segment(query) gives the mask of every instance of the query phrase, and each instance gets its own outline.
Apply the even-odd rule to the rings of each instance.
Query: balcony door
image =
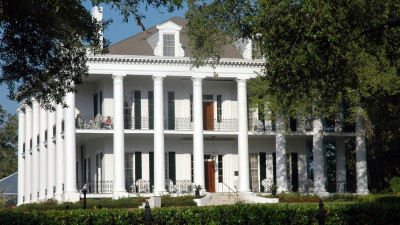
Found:
[[[203,129],[206,130],[214,130],[214,103],[212,102],[203,102]]]

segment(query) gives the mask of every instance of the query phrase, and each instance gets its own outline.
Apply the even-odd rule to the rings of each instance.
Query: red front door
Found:
[[[205,187],[208,192],[215,192],[215,172],[214,170],[215,166],[215,162],[211,161],[206,161],[205,164]]]
[[[203,102],[203,129],[206,130],[214,130],[214,111],[213,102]]]

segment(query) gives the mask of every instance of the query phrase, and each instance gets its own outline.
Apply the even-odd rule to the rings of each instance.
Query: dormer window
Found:
[[[175,35],[173,34],[163,34],[163,56],[175,56]]]
[[[156,26],[157,30],[152,35],[147,38],[147,40],[150,45],[154,50],[154,56],[179,57],[184,57],[185,53],[180,42],[180,30],[183,28],[171,21],[168,21],[163,23]]]
[[[259,46],[255,40],[250,41],[252,42],[252,57],[255,59],[262,59],[262,55],[260,51]]]

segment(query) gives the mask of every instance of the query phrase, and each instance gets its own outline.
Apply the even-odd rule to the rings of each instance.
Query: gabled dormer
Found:
[[[183,27],[176,24],[171,21],[168,21],[163,23],[156,26],[156,32],[146,39],[153,49],[155,56],[178,57],[184,57],[185,53],[180,42],[180,32]]]

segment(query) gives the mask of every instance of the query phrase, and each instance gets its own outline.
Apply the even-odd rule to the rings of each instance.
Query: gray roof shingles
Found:
[[[154,56],[154,51],[146,39],[153,34],[157,30],[156,26],[154,26],[142,32],[114,44],[109,47],[109,54],[114,55],[126,55],[149,56]],[[185,24],[186,26],[187,22],[184,18],[178,17],[174,17],[164,22],[170,21],[183,27],[180,33],[180,43],[181,43],[185,53],[185,57],[191,57],[192,55],[188,46],[188,38],[185,33],[186,31]],[[234,46],[230,45],[224,45],[221,57],[224,58],[232,58],[243,59],[242,55]]]

